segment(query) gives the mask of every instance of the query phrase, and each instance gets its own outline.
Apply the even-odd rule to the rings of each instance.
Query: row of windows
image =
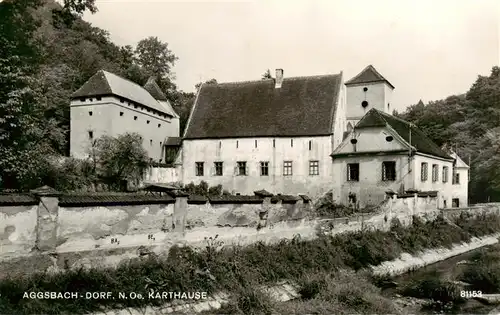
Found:
[[[383,161],[382,164],[382,172],[381,177],[382,181],[396,181],[396,162],[392,161]],[[360,169],[359,163],[347,163],[347,181],[359,181]]]
[[[312,140],[309,140],[308,145],[309,150],[312,150]],[[290,147],[292,147],[294,146],[294,142],[293,139],[290,139]],[[258,140],[255,140],[254,143],[254,147],[257,148],[258,146]],[[276,146],[276,140],[274,139],[272,140],[273,146],[274,149]],[[239,140],[236,140],[236,148],[239,148]],[[222,146],[222,141],[219,141],[219,148],[223,147]]]
[[[396,162],[392,161],[383,161],[382,164],[382,181],[396,181]],[[360,171],[359,163],[348,163],[347,166],[347,181],[359,181],[359,177]],[[423,182],[427,181],[428,163],[424,162],[421,165],[421,181]],[[432,164],[432,181],[435,182],[439,181],[439,166],[436,164]],[[442,182],[444,183],[448,182],[448,174],[449,170],[448,166],[443,166],[442,173]],[[453,175],[453,184],[456,185],[460,183],[459,174],[455,172]]]
[[[128,101],[123,98],[119,98],[121,104],[122,103],[126,103],[130,106],[140,110],[146,111],[146,112],[155,114],[165,119],[169,117],[169,115],[160,112],[152,109],[148,107],[141,105],[140,104]],[[85,102],[87,98],[83,97],[79,99],[81,102]],[[97,96],[95,100],[100,101],[103,99],[99,96]],[[89,98],[89,101],[92,102],[94,98]]]
[[[91,111],[89,111],[89,116],[93,116],[93,112]],[[124,112],[120,112],[120,115],[121,117],[124,116]],[[133,117],[135,121],[136,120],[138,119],[138,116],[135,116]],[[150,124],[150,120],[146,120],[146,123],[149,124]],[[158,124],[157,127],[160,128],[161,126],[161,124]]]
[[[428,163],[426,162],[422,162],[421,165],[421,181],[424,182],[428,180]],[[439,180],[439,167],[437,164],[433,164],[432,167],[432,182],[438,182]],[[448,182],[449,171],[449,167],[447,166],[443,166],[442,169],[442,182],[444,183]],[[453,174],[452,180],[452,184],[456,185],[461,183],[460,182],[460,178],[459,173],[455,172]]]
[[[92,131],[88,131],[88,136],[89,140],[93,140],[94,138],[94,132]],[[153,141],[154,140],[150,139],[150,146],[153,146]],[[162,147],[162,142],[159,142],[160,147]],[[142,137],[139,138],[142,140]]]
[[[246,161],[237,161],[235,169],[235,174],[241,176],[245,176],[249,174],[248,166]],[[282,174],[285,176],[293,176],[293,161],[283,161],[283,170]],[[319,161],[315,160],[311,160],[309,163],[309,175],[319,175]],[[270,165],[268,161],[261,161],[259,164],[261,176],[269,176],[270,172],[269,171]],[[196,176],[205,176],[205,162],[195,162],[195,172]],[[214,176],[224,176],[224,171],[223,162],[214,162]]]

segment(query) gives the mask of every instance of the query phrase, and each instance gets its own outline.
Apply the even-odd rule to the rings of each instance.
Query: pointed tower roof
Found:
[[[422,100],[421,98],[417,104],[419,106],[425,106],[425,105]]]
[[[351,79],[346,82],[345,85],[350,85],[368,83],[384,82],[388,84],[393,90],[394,86],[377,71],[373,66],[374,65],[368,65],[367,67],[363,69],[360,73]]]
[[[154,77],[150,77],[144,86],[144,90],[145,88],[156,100],[161,101],[166,101],[168,100],[165,95],[162,91],[160,87],[158,85]]]

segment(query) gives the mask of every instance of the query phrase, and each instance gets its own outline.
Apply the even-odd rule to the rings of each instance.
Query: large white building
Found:
[[[79,88],[71,97],[70,112],[70,155],[77,158],[88,158],[93,141],[104,135],[115,137],[126,132],[133,132],[141,135],[144,147],[151,159],[158,162],[165,159],[165,144],[179,137],[180,129],[178,116],[161,90],[153,79],[148,80],[144,87],[104,70],[100,70]]]
[[[303,193],[315,198],[332,189],[336,200],[340,203],[348,203],[348,196],[355,194],[364,205],[383,201],[386,190],[403,191],[411,189],[426,191],[442,190],[440,203],[443,207],[467,205],[467,175],[455,175],[460,171],[455,158],[439,148],[415,127],[413,133],[413,139],[408,139],[410,128],[409,124],[391,115],[391,97],[395,87],[370,64],[353,78],[344,83],[343,73],[329,75],[285,78],[282,69],[277,69],[275,78],[256,81],[201,85],[183,139],[182,148],[177,161],[182,167],[182,183],[206,181],[210,186],[220,184],[226,189],[245,194],[261,189],[275,193],[298,194]],[[461,185],[455,184],[455,176],[462,176]],[[358,181],[351,179],[350,175],[356,176],[356,169]],[[429,180],[426,172],[433,172]],[[357,144],[350,143],[356,137]]]

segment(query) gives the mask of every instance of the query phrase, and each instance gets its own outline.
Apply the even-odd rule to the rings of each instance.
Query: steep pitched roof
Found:
[[[394,89],[394,86],[377,71],[372,65],[368,65],[367,67],[363,69],[360,73],[351,79],[346,82],[345,85],[350,85],[366,83],[384,82],[386,83]]]
[[[460,168],[469,169],[469,165],[466,163],[464,161],[458,154],[452,151],[451,150],[450,155],[451,157],[455,159],[456,163],[455,164],[455,168]]]
[[[333,121],[336,110],[338,96],[342,80],[342,74],[288,78],[284,79],[281,88],[275,89],[275,80],[271,79],[255,81],[231,83],[202,85],[198,94],[184,139],[221,138],[271,136],[307,136],[328,135],[332,134]]]
[[[148,91],[156,100],[161,101],[168,101],[168,100],[165,95],[161,90],[161,89],[156,82],[157,81],[153,78],[155,77],[150,77],[144,86],[144,89]]]
[[[400,135],[405,141],[413,146],[419,152],[443,158],[451,159],[453,158],[440,148],[420,130],[414,126],[411,126],[411,143],[410,140],[410,123],[401,119],[385,113],[376,109],[371,109],[358,123],[355,127],[355,129],[359,129],[373,127],[390,127]]]
[[[95,74],[76,91],[72,94],[72,98],[86,97],[104,95],[114,95],[125,98],[162,113],[171,115],[148,91],[139,85],[133,82],[106,71],[100,70]]]

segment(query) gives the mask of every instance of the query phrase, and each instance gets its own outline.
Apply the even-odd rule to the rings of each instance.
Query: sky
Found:
[[[219,82],[258,80],[268,68],[273,75],[276,68],[283,68],[285,77],[343,73],[345,80],[351,79],[370,63],[395,86],[392,105],[400,111],[421,99],[426,102],[466,92],[479,75],[489,75],[491,68],[500,63],[500,1],[494,0],[318,0],[193,1],[147,0],[96,0],[99,13],[83,15],[85,20],[110,32],[111,40],[119,45],[136,45],[139,40],[153,35],[167,43],[178,59],[173,69],[178,87],[187,92],[192,92],[196,83],[214,78]]]

